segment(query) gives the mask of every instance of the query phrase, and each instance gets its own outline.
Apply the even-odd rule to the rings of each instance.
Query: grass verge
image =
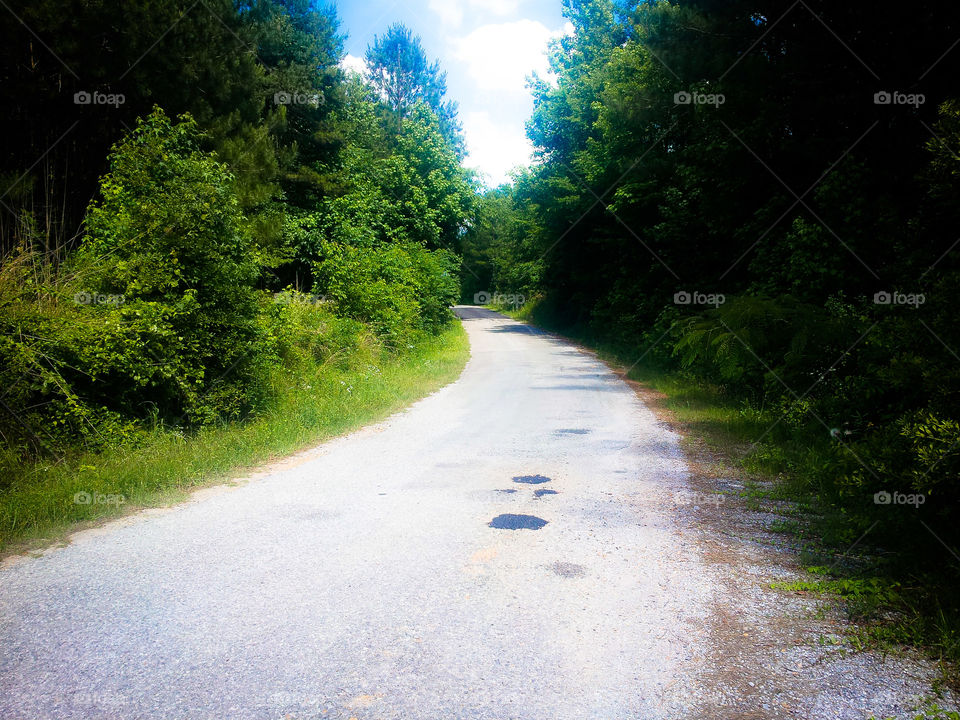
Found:
[[[437,336],[424,339],[401,355],[382,354],[372,358],[359,353],[341,362],[318,365],[290,380],[271,408],[250,421],[206,428],[190,435],[168,429],[155,429],[134,446],[118,446],[99,453],[82,453],[58,460],[24,467],[21,475],[0,493],[0,552],[6,554],[45,545],[71,531],[142,508],[167,505],[184,499],[190,489],[219,482],[277,458],[383,418],[457,379],[469,356],[469,343],[461,324],[455,321]]]

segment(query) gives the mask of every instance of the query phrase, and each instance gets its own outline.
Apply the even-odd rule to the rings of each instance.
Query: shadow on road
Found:
[[[483,307],[475,306],[454,306],[453,310],[457,317],[463,320],[486,319],[507,319],[503,315],[495,311]]]

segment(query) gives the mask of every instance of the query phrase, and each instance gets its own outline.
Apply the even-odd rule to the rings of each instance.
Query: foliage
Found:
[[[259,0],[244,4],[213,0],[189,9],[174,0],[152,0],[133,4],[97,0],[71,5],[68,12],[58,1],[28,2],[16,0],[8,9],[31,30],[28,34],[18,22],[3,23],[0,50],[7,73],[0,94],[4,100],[3,133],[7,141],[0,175],[20,180],[4,188],[17,221],[0,225],[0,253],[24,244],[63,255],[77,245],[80,224],[106,165],[107,152],[137,120],[158,105],[173,117],[188,112],[205,133],[205,150],[215,150],[237,179],[235,191],[261,246],[272,246],[275,257],[282,255],[283,238],[277,232],[283,202],[308,203],[327,190],[316,166],[333,158],[339,146],[338,130],[327,120],[339,102],[337,65],[343,50],[333,10],[316,10],[308,0]],[[295,102],[278,103],[278,92],[294,97]]]
[[[20,181],[7,189],[17,218],[0,229],[8,253],[0,266],[0,379],[9,388],[0,405],[0,429],[6,444],[0,461],[14,477],[22,463],[138,443],[168,426],[196,433],[203,426],[257,417],[278,400],[277,368],[284,372],[352,361],[387,350],[401,355],[429,334],[438,334],[452,317],[448,306],[457,299],[459,260],[449,249],[467,224],[473,201],[471,177],[460,167],[455,107],[444,100],[443,73],[429,62],[429,86],[399,109],[386,104],[372,84],[338,69],[343,52],[335,11],[301,0],[260,0],[242,6],[214,1],[187,13],[165,0],[122,9],[130,31],[118,34],[104,3],[85,3],[69,26],[52,2],[17,9],[56,43],[65,63],[78,65],[93,89],[124,94],[114,106],[62,105],[64,93],[81,91],[18,33],[3,49],[13,70],[4,94],[35,85],[32,99],[10,95],[5,121],[11,152],[5,155],[1,176]],[[92,124],[73,123],[61,144],[53,142],[64,121],[85,112]],[[50,164],[34,173],[30,166],[46,141]],[[79,223],[79,238],[64,238],[64,227]],[[406,32],[405,42],[422,54],[418,39]],[[302,294],[315,286],[328,300]],[[54,197],[70,182],[70,196]],[[68,165],[80,175],[66,178]]]
[[[465,153],[460,124],[456,116],[456,103],[445,100],[446,88],[446,74],[441,70],[438,62],[430,63],[418,37],[402,24],[396,23],[389,27],[383,36],[376,36],[365,54],[367,72],[370,82],[397,118],[406,118],[410,110],[419,103],[427,104],[438,117],[446,140],[461,159]]]
[[[343,315],[368,322],[389,345],[395,347],[407,342],[417,330],[433,330],[448,321],[451,315],[449,308],[459,296],[458,258],[446,250],[430,251],[415,243],[399,244],[395,243],[374,247],[358,248],[350,245],[330,243],[324,249],[324,258],[316,267],[317,285],[315,290],[334,301]]]
[[[199,137],[195,123],[186,116],[174,125],[157,109],[113,150],[110,172],[101,180],[102,199],[90,208],[85,242],[52,283],[38,282],[32,271],[41,261],[36,254],[25,253],[7,267],[3,341],[4,367],[17,391],[10,399],[6,421],[15,421],[5,433],[38,441],[40,427],[49,440],[43,449],[61,452],[75,434],[91,444],[131,419],[204,422],[239,417],[256,404],[261,389],[257,380],[272,351],[258,324],[254,283],[258,271],[249,244],[241,233],[242,224],[232,178],[221,163],[197,149]]]

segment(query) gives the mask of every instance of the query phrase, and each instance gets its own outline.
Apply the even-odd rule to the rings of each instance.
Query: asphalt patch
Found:
[[[589,429],[579,428],[564,428],[556,431],[556,434],[577,435],[585,435],[591,432]]]
[[[535,516],[520,514],[502,514],[497,516],[488,524],[490,528],[516,530],[522,529],[539,530],[549,522]]]
[[[513,482],[517,483],[534,484],[540,484],[548,482],[552,482],[550,478],[537,474],[539,475],[529,475],[517,476],[512,478]]]
[[[553,490],[544,488],[541,488],[534,491],[534,495],[539,498],[545,495],[551,495],[558,494],[558,491]]]
[[[551,568],[556,575],[567,578],[578,578],[583,577],[587,574],[584,566],[578,564],[566,562],[557,562],[552,565]]]

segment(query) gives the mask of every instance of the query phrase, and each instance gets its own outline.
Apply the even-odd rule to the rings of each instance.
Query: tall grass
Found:
[[[469,345],[461,325],[455,322],[435,337],[424,337],[399,356],[374,347],[355,349],[331,362],[300,362],[294,367],[278,368],[273,377],[275,398],[268,409],[249,421],[203,428],[192,434],[169,428],[156,427],[134,443],[109,448],[100,453],[84,452],[21,466],[19,475],[0,494],[0,549],[9,551],[55,539],[77,525],[127,513],[133,508],[164,505],[184,498],[188,489],[237,477],[250,468],[382,418],[456,379],[469,357]]]

